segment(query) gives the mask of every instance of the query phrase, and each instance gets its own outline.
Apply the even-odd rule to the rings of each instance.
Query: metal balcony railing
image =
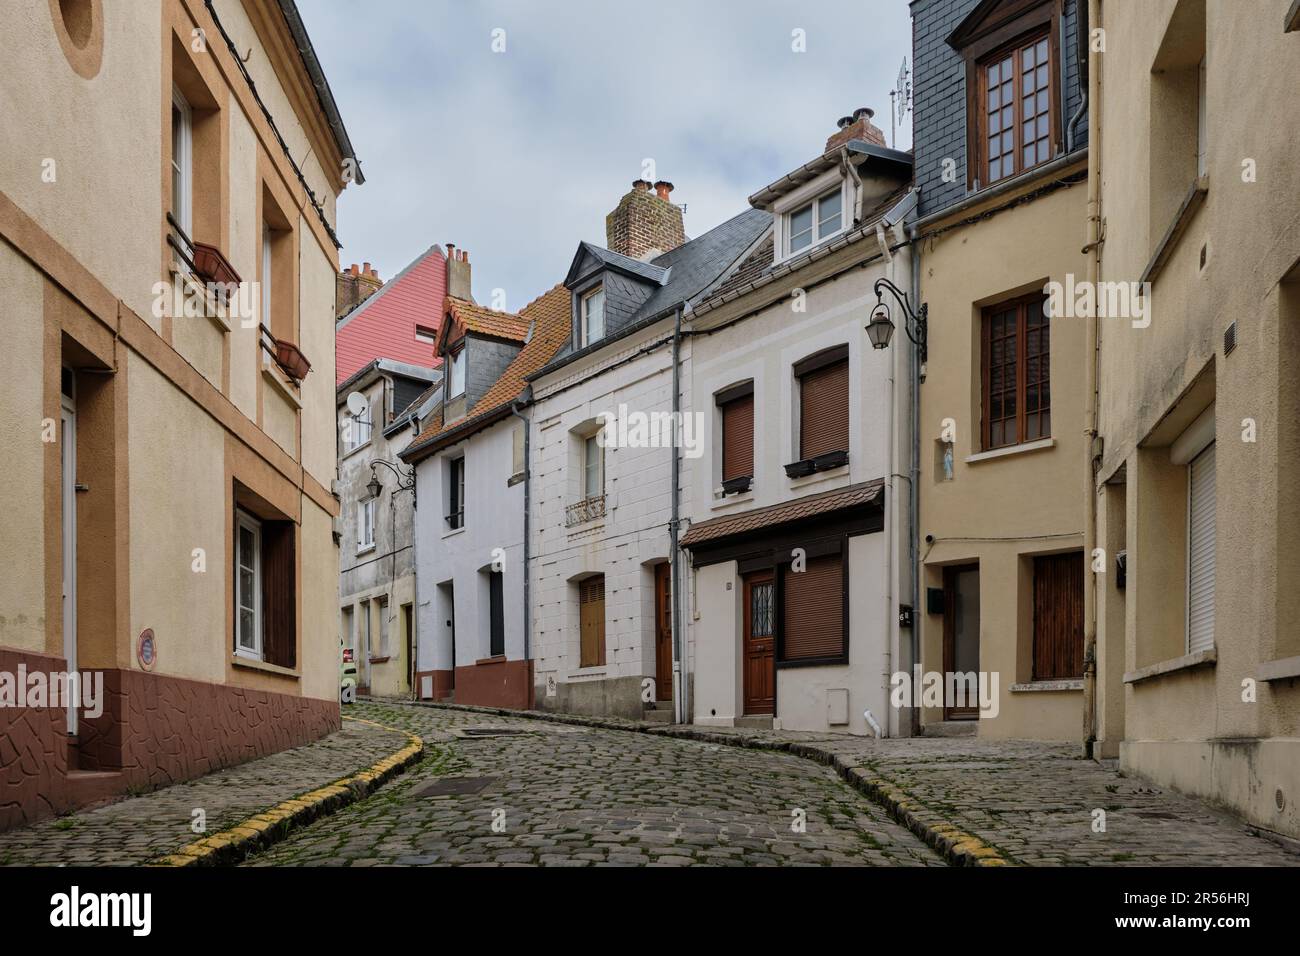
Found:
[[[606,516],[606,498],[605,493],[587,498],[566,507],[566,527],[573,527]]]

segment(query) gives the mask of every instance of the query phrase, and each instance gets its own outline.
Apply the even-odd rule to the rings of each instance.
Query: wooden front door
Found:
[[[746,575],[743,585],[744,618],[743,652],[744,715],[774,715],[775,693],[774,645],[775,641],[775,582],[773,572],[764,571]]]
[[[671,586],[671,563],[656,565],[655,574],[655,618],[656,631],[655,656],[656,662],[655,699],[661,701],[672,700],[673,680],[672,672],[673,666],[672,605]]]
[[[950,674],[974,674],[974,685],[977,689],[980,664],[980,602],[978,565],[944,568],[944,687],[945,691],[944,719],[976,719],[979,715],[979,702],[967,699],[963,701],[948,701],[948,690],[951,685]],[[958,681],[958,686],[969,686]]]

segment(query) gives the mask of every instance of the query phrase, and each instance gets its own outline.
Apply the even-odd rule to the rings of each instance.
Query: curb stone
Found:
[[[752,735],[715,733],[685,725],[650,724],[619,718],[604,718],[473,705],[369,698],[374,703],[421,707],[546,721],[556,723],[644,733],[650,735],[686,739],[735,747],[787,753],[832,767],[843,780],[884,809],[896,820],[954,866],[1002,867],[1018,865],[977,836],[959,828],[889,780],[868,767],[845,759],[830,750],[805,742],[774,740]]]
[[[284,839],[294,830],[318,818],[335,812],[370,795],[390,779],[421,758],[424,751],[424,741],[417,735],[363,719],[345,716],[343,720],[349,720],[406,735],[407,745],[389,756],[366,768],[319,788],[284,801],[232,827],[188,844],[175,852],[156,859],[145,865],[168,867],[233,864],[255,851],[264,849]]]

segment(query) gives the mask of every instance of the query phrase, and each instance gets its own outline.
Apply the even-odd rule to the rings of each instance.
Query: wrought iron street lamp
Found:
[[[903,328],[908,337],[918,349],[920,361],[924,364],[927,360],[928,306],[923,303],[917,312],[913,310],[908,296],[891,281],[883,277],[876,280],[873,288],[877,297],[877,304],[873,307],[866,331],[874,349],[883,349],[889,346],[895,327],[888,304],[883,299],[883,291],[889,291],[903,311]]]
[[[383,459],[378,459],[370,463],[372,477],[366,487],[372,498],[377,498],[382,490],[383,486],[377,476],[376,467],[382,465],[389,469],[398,478],[398,486],[396,490],[411,490],[414,496],[415,488],[415,472],[413,467],[407,472],[402,471],[392,463]]]

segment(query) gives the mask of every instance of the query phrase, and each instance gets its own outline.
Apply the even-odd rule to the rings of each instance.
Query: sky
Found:
[[[470,252],[475,299],[483,303],[503,289],[506,310],[515,311],[562,280],[581,239],[604,245],[604,218],[637,177],[674,183],[673,201],[684,206],[687,237],[697,236],[747,208],[747,196],[820,154],[838,119],[865,105],[876,110],[875,123],[890,137],[890,96],[905,56],[910,60],[910,23],[906,0],[665,0],[638,4],[617,0],[297,0],[368,182],[344,191],[338,213],[342,265],[369,261],[387,281],[430,245],[451,243]],[[899,126],[897,146],[910,149],[910,115]]]

